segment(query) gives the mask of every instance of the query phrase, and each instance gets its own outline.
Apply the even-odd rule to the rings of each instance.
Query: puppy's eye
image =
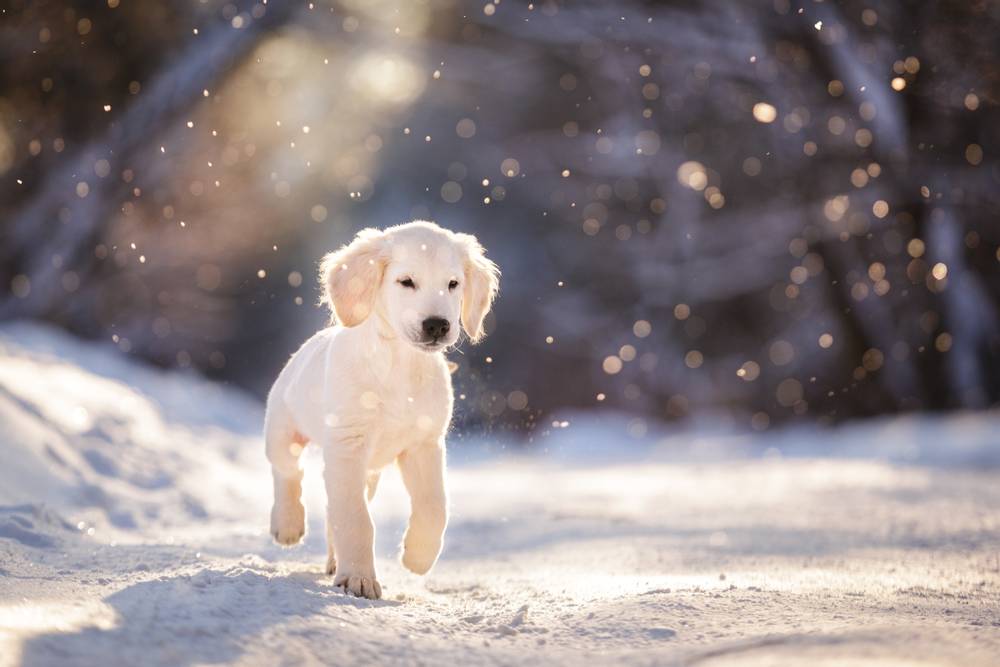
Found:
[[[405,278],[398,281],[401,286],[408,288],[414,289],[416,288],[415,284],[411,278]]]
[[[451,280],[448,285],[449,290],[452,290],[456,288],[459,284],[457,280]]]

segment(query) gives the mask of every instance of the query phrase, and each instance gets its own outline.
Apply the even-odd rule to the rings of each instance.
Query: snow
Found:
[[[573,415],[527,452],[504,442],[456,438],[449,475],[453,513],[442,560],[426,579],[411,575],[394,561],[408,505],[394,473],[382,482],[375,503],[378,564],[386,599],[375,602],[345,596],[323,573],[322,489],[317,455],[308,453],[306,489],[310,531],[303,547],[286,551],[270,543],[266,530],[271,488],[260,439],[261,405],[252,398],[190,375],[158,371],[128,360],[110,344],[82,343],[50,330],[20,323],[0,328],[0,665],[387,664],[485,664],[910,665],[990,665],[1000,653],[1000,484],[996,412],[896,418],[820,431],[803,427],[752,436],[725,432],[708,421],[683,432],[652,429],[641,442],[625,436],[626,417]]]

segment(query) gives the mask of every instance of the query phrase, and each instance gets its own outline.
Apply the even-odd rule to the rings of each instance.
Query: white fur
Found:
[[[381,597],[373,556],[374,527],[368,509],[381,469],[396,460],[411,500],[411,515],[403,541],[402,564],[415,573],[425,574],[440,554],[447,515],[444,437],[451,418],[453,401],[450,374],[442,351],[458,341],[460,325],[474,342],[483,336],[483,321],[497,292],[499,272],[473,236],[454,233],[427,222],[418,221],[381,230],[365,229],[351,243],[324,257],[321,272],[326,301],[340,323],[315,334],[292,357],[269,392],[265,422],[266,451],[273,468],[275,500],[271,518],[271,533],[280,545],[298,544],[305,532],[305,512],[300,498],[302,473],[298,459],[306,442],[323,447],[327,496],[328,573],[354,595],[372,598]],[[433,346],[421,340],[421,322],[428,317],[443,317],[452,325],[448,334]],[[416,287],[404,287],[400,280],[411,279]]]

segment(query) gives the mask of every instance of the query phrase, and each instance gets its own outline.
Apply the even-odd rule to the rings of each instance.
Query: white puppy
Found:
[[[460,323],[473,343],[483,337],[483,321],[497,292],[499,271],[473,235],[454,233],[429,222],[417,221],[382,230],[363,229],[350,244],[326,256],[320,268],[325,297],[339,323],[314,335],[290,358],[268,395],[265,425],[266,452],[273,469],[275,499],[271,517],[271,532],[278,544],[296,545],[305,533],[305,512],[300,498],[302,473],[298,459],[306,442],[323,447],[327,496],[328,572],[353,595],[380,598],[373,553],[374,528],[368,507],[382,468],[396,460],[411,500],[411,514],[403,542],[402,564],[414,573],[426,574],[438,557],[447,520],[444,437],[452,415],[453,396],[450,375],[443,351],[458,341]]]

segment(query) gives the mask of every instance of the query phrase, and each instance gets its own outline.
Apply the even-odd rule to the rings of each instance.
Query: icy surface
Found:
[[[1000,651],[1000,476],[995,468],[1000,417],[994,413],[880,421],[824,432],[799,429],[751,437],[721,434],[656,434],[643,443],[631,442],[616,419],[574,418],[540,442],[534,455],[512,454],[498,443],[454,451],[450,473],[452,517],[442,560],[426,579],[407,574],[394,559],[408,504],[395,474],[382,482],[375,504],[379,568],[386,599],[375,603],[346,596],[323,573],[322,496],[317,455],[309,454],[306,490],[311,529],[303,548],[284,551],[271,544],[265,532],[271,489],[260,437],[261,406],[250,398],[192,377],[159,372],[127,361],[110,346],[83,344],[46,330],[20,325],[0,329],[0,665],[387,664],[530,664],[867,665],[992,665]]]

